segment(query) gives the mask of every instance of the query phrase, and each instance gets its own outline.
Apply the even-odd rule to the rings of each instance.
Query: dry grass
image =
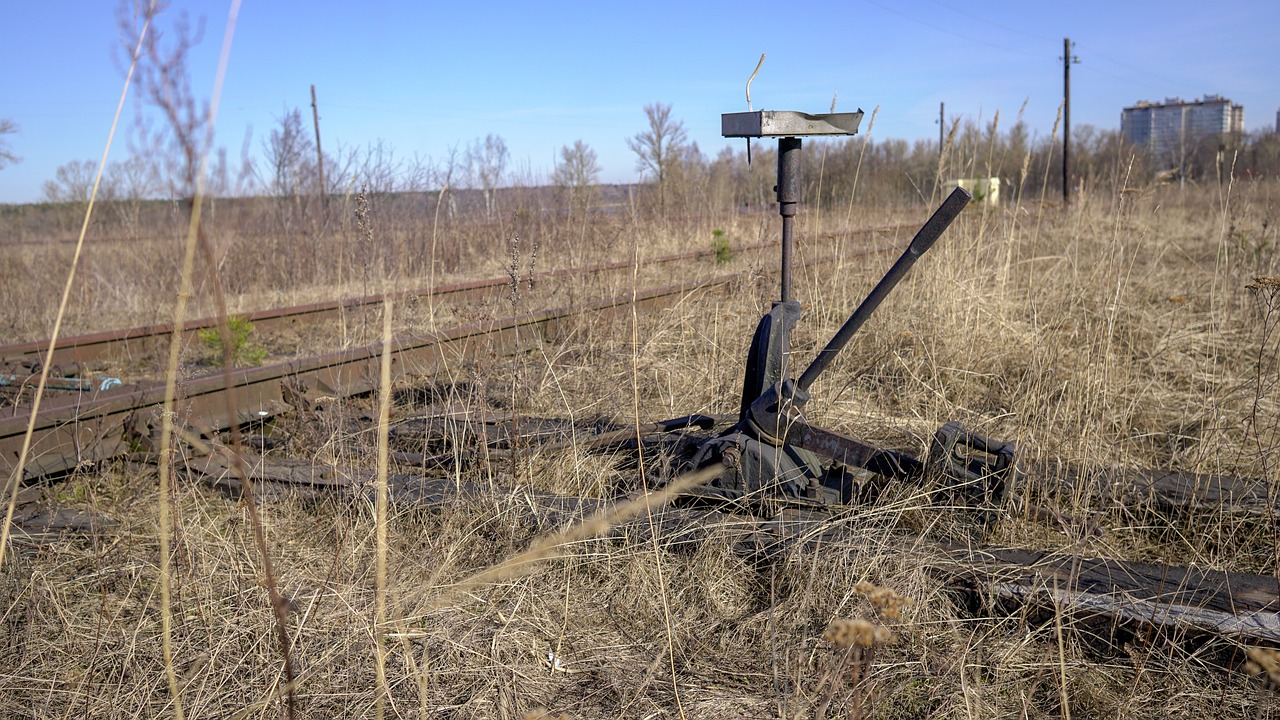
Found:
[[[843,530],[840,540],[760,562],[734,552],[735,520],[721,518],[696,540],[654,539],[643,520],[612,524],[596,536],[571,536],[530,571],[467,579],[534,546],[565,522],[510,498],[465,500],[431,512],[393,506],[386,520],[386,621],[377,624],[379,525],[372,507],[287,494],[263,502],[261,515],[282,593],[289,599],[299,707],[304,717],[370,717],[379,701],[378,646],[385,645],[386,712],[392,717],[654,717],[811,717],[816,708],[888,718],[1059,717],[1106,717],[1277,717],[1280,699],[1257,679],[1213,667],[1194,645],[1146,641],[1104,647],[1067,616],[1060,625],[1030,617],[976,615],[930,570],[931,547],[915,538],[966,532],[967,520],[904,489],[831,521]],[[1070,211],[1034,206],[968,210],[813,389],[812,418],[822,425],[916,450],[943,420],[957,419],[990,436],[1015,439],[1029,459],[1274,476],[1280,402],[1275,393],[1275,297],[1246,287],[1255,277],[1280,275],[1276,230],[1280,186],[1261,184],[1234,187],[1230,198],[1165,190],[1081,197]],[[119,520],[117,531],[20,548],[0,570],[0,716],[133,718],[171,714],[160,649],[156,470],[123,463],[75,475],[52,488],[59,504],[94,508]],[[553,417],[645,420],[735,409],[747,338],[776,289],[762,277],[731,296],[708,294],[631,323],[582,325],[561,344],[525,337],[521,356],[456,368],[451,378],[423,380],[456,390],[451,403]],[[189,717],[266,717],[280,714],[282,677],[273,623],[245,507],[203,487],[181,480],[173,487],[173,663]],[[1142,516],[1032,484],[1026,491],[1068,513],[1097,513],[1109,532],[1096,539],[1012,516],[1001,517],[985,538],[989,543],[1274,573],[1276,528],[1264,519],[1204,513],[1193,518]],[[611,217],[587,228],[521,228],[521,239],[542,238],[541,268],[584,257],[641,257],[710,242],[710,228]],[[484,467],[459,479],[591,497],[636,490],[639,478],[620,458],[569,451]],[[283,418],[273,432],[287,438],[282,454],[376,466],[377,434],[356,418],[375,414],[373,397]],[[797,272],[795,284],[807,309],[794,343],[802,363],[808,360],[892,260],[885,257]],[[835,619],[873,619],[897,640],[845,647],[822,635]],[[741,242],[773,236],[776,218],[741,214],[716,223]],[[490,241],[474,275],[501,274],[508,235]],[[135,318],[127,302],[81,307],[84,328],[93,316]],[[801,238],[829,228],[811,213],[800,214]],[[324,279],[271,297],[323,292]],[[422,407],[402,403],[391,411],[391,423]],[[890,604],[868,582],[911,601]],[[397,309],[397,328],[424,320]],[[736,260],[771,268],[772,256]],[[597,237],[589,251],[566,238]],[[506,315],[511,306],[467,311]],[[516,303],[538,303],[537,289]]]

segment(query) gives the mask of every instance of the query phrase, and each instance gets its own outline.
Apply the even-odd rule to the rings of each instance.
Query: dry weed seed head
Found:
[[[532,243],[528,268],[527,285],[528,291],[532,292],[535,288],[535,284],[536,266],[540,244],[539,239],[535,236]]]
[[[1246,655],[1248,659],[1244,666],[1244,671],[1251,675],[1265,675],[1267,680],[1272,684],[1280,686],[1280,649],[1254,647],[1247,650]]]
[[[369,204],[367,194],[367,185],[362,185],[356,196],[356,205],[355,214],[357,222],[357,226],[362,240],[371,244],[373,240],[372,228],[369,219]]]
[[[509,278],[510,302],[514,307],[518,302],[521,277],[520,272],[521,255],[520,248],[520,238],[518,233],[513,233],[508,248],[509,263],[506,269]]]
[[[903,609],[912,605],[913,601],[906,597],[900,595],[891,589],[879,586],[863,580],[855,585],[854,589],[868,599],[875,609],[879,618],[887,620],[900,620]]]
[[[884,627],[878,626],[867,620],[858,618],[852,619],[837,618],[830,623],[823,634],[823,639],[836,648],[845,649],[852,647],[870,648],[887,644],[893,640],[892,633]]]

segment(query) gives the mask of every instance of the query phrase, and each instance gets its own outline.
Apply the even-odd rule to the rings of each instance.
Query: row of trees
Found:
[[[361,148],[341,148],[321,156],[298,108],[285,111],[261,146],[260,160],[252,162],[246,153],[234,164],[224,151],[214,153],[205,190],[211,196],[265,195],[280,200],[278,219],[285,232],[316,211],[315,202],[327,196],[350,194],[361,188],[371,195],[468,190],[478,191],[484,216],[491,220],[498,211],[498,190],[511,185],[545,185],[541,178],[509,176],[509,150],[501,137],[491,134],[451,150],[442,159],[398,156],[393,147],[380,141]],[[998,114],[991,122],[956,121],[942,148],[936,141],[881,140],[866,135],[832,141],[808,141],[802,157],[807,202],[828,204],[859,201],[898,202],[927,199],[943,179],[973,176],[1002,177],[1013,199],[1059,193],[1061,168],[1060,137],[1034,135],[1021,120],[1001,129]],[[657,210],[768,204],[773,201],[774,146],[772,142],[755,142],[752,154],[756,161],[748,166],[743,147],[726,147],[713,160],[704,155],[666,104],[656,103],[644,107],[646,128],[626,140],[649,192],[645,199]],[[1084,125],[1074,130],[1072,182],[1082,187],[1112,189],[1170,179],[1170,174],[1116,132]],[[147,157],[164,157],[165,153],[140,153],[108,165],[100,192],[122,224],[135,227],[145,200],[189,195],[194,170],[190,162],[151,162]],[[1280,175],[1280,136],[1267,132],[1244,136],[1205,139],[1190,150],[1181,170],[1182,178],[1204,183],[1223,175],[1252,177]],[[600,166],[596,152],[581,139],[563,147],[549,179],[567,211],[576,215],[590,210],[599,199]],[[87,202],[97,168],[94,161],[65,163],[44,186],[44,199],[54,204]],[[17,130],[12,122],[0,121],[0,167],[18,160],[3,137]],[[200,149],[179,147],[179,157],[190,157]],[[457,212],[456,195],[445,211]]]
[[[943,142],[873,138],[874,115],[863,123],[864,135],[834,140],[806,139],[800,161],[805,203],[829,208],[844,205],[929,201],[944,180],[966,177],[999,177],[1011,200],[1059,196],[1062,182],[1062,139],[1056,128],[1049,135],[1037,135],[1021,119],[1002,127],[998,112],[989,122],[954,119]],[[696,144],[687,142],[681,124],[670,120],[670,106],[656,105],[644,108],[650,127],[628,141],[638,158],[637,167],[652,181],[656,206],[712,206],[764,206],[775,201],[776,142],[754,141],[749,157],[744,146],[726,147],[712,160],[701,153]],[[1200,139],[1187,153],[1181,168],[1174,170],[1126,140],[1118,130],[1103,130],[1087,124],[1073,129],[1070,181],[1076,189],[1109,191],[1177,181],[1205,184],[1237,179],[1280,177],[1280,134],[1266,131]]]
[[[399,157],[389,144],[379,141],[365,147],[343,148],[331,153],[317,153],[315,141],[298,108],[286,110],[262,144],[259,162],[242,157],[236,169],[229,163],[225,149],[214,153],[205,188],[210,196],[261,194],[300,202],[309,196],[344,194],[363,187],[371,195],[465,187],[481,191],[488,217],[495,211],[495,192],[508,181],[509,150],[501,137],[490,133],[462,148],[455,146],[438,163],[419,156]],[[101,189],[104,200],[142,200],[181,196],[190,192],[192,167],[187,163],[155,162],[147,158],[164,157],[165,138],[151,137],[152,148],[137,151],[129,159],[108,164]],[[664,193],[689,151],[683,124],[672,119],[670,105],[655,104],[644,107],[649,128],[626,141],[637,156],[637,169],[655,179],[660,194]],[[579,205],[588,202],[589,189],[599,183],[600,169],[597,153],[580,139],[561,148],[560,157],[550,176],[551,184],[565,189],[568,198]],[[98,167],[93,160],[75,160],[60,166],[43,186],[43,200],[52,203],[87,202]],[[0,119],[0,167],[19,160],[2,137],[17,130],[15,123]],[[199,137],[199,128],[192,128],[188,136]],[[141,139],[148,140],[145,130],[138,132]],[[323,164],[324,188],[320,187]]]

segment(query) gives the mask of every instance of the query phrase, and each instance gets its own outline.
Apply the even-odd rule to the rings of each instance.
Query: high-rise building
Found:
[[[1200,101],[1184,101],[1178,98],[1168,98],[1162,103],[1142,101],[1122,110],[1121,134],[1132,143],[1144,147],[1160,167],[1181,167],[1199,143],[1206,141],[1217,142],[1225,135],[1244,133],[1243,106],[1217,95],[1205,95]],[[1280,125],[1280,112],[1277,120]]]

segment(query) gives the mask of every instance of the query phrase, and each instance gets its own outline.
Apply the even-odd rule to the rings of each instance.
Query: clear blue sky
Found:
[[[1280,102],[1280,2],[1017,1],[854,0],[826,3],[732,2],[367,2],[244,0],[235,32],[217,139],[236,158],[249,131],[254,154],[286,108],[309,110],[309,84],[317,85],[325,150],[383,140],[401,155],[439,157],[491,132],[504,138],[515,167],[549,175],[559,148],[580,138],[598,152],[605,182],[632,182],[638,176],[625,140],[644,127],[643,105],[667,102],[705,153],[712,156],[727,142],[719,137],[720,113],[745,110],[744,84],[762,51],[769,55],[751,90],[755,108],[826,112],[836,90],[839,110],[881,108],[872,137],[936,138],[939,101],[949,114],[988,120],[998,108],[1005,128],[1026,99],[1025,121],[1039,137],[1049,134],[1062,91],[1062,38],[1070,36],[1083,63],[1072,68],[1073,123],[1118,128],[1121,108],[1139,100],[1218,93],[1244,105],[1247,130],[1273,127]],[[114,0],[9,0],[0,10],[4,30],[0,58],[0,116],[17,122],[21,132],[6,139],[23,161],[0,171],[0,203],[39,200],[42,185],[63,162],[99,158],[122,83]],[[204,39],[193,59],[197,92],[209,94],[230,3],[175,0],[167,24],[180,9],[208,21]],[[124,159],[130,150],[126,135],[118,137],[111,159]],[[134,124],[137,114],[131,97],[123,123]]]

